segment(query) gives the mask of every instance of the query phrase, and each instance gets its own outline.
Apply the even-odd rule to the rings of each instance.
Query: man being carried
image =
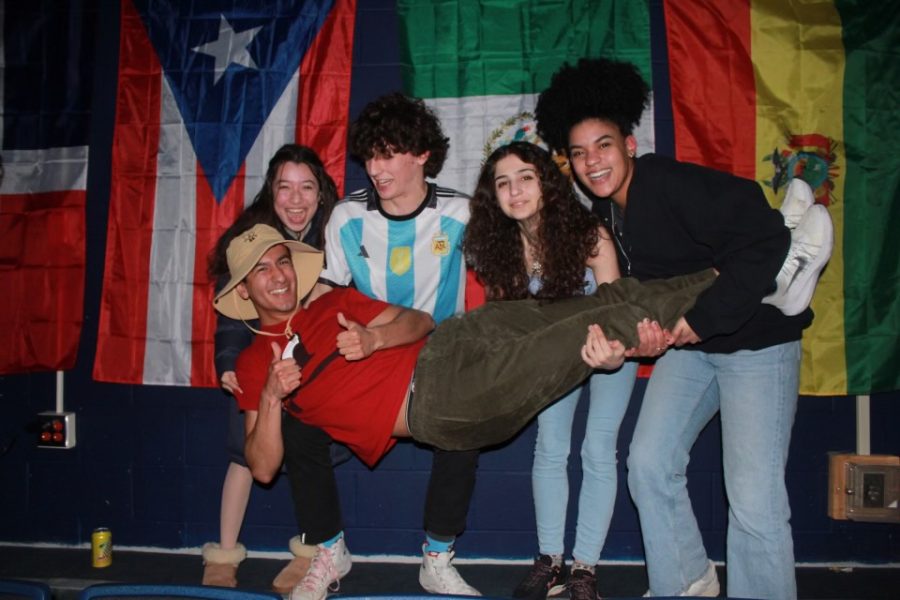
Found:
[[[649,317],[670,328],[716,276],[710,271],[671,280],[641,283],[626,278],[600,287],[594,295],[544,305],[529,300],[488,304],[475,312],[445,320],[426,343],[424,337],[435,327],[431,315],[373,300],[350,288],[336,289],[303,308],[299,301],[316,282],[323,260],[319,252],[299,242],[285,240],[269,226],[257,225],[233,239],[226,252],[231,279],[215,298],[216,309],[232,318],[260,320],[261,332],[238,359],[237,374],[244,390],[235,396],[245,413],[247,461],[255,478],[266,483],[274,477],[286,455],[292,487],[308,485],[291,466],[288,450],[295,441],[286,422],[282,437],[282,409],[298,421],[320,428],[334,439],[346,444],[368,465],[374,465],[394,445],[397,437],[411,436],[417,440],[447,450],[471,450],[503,442],[519,431],[547,403],[583,380],[595,368],[616,369],[624,359],[625,348],[637,345],[636,322]],[[324,596],[328,585],[348,572],[351,559],[341,538],[329,546],[320,543],[311,570],[328,578],[316,600]],[[600,324],[611,341],[607,341],[593,324]]]

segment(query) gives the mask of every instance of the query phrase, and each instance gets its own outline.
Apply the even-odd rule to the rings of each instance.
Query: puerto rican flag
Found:
[[[85,207],[93,65],[93,29],[96,18],[79,2],[44,3],[39,10],[30,2],[0,2],[0,151],[4,171],[0,187],[0,329],[4,341],[0,346],[0,373],[69,369],[74,367],[83,320],[85,261]]]
[[[211,303],[214,288],[206,275],[207,257],[218,236],[261,188],[269,158],[282,144],[295,141],[315,148],[340,189],[343,183],[355,6],[355,0],[282,0],[278,2],[243,1],[125,0],[122,7],[118,89],[116,106],[107,248],[94,377],[100,381],[173,385],[214,386],[213,341],[215,318]]]

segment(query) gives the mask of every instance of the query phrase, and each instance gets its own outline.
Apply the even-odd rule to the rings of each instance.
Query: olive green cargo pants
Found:
[[[593,295],[546,303],[533,300],[490,302],[476,310],[442,322],[429,339],[418,358],[414,388],[407,415],[409,429],[414,439],[445,450],[472,450],[502,443],[524,428],[535,414],[587,378],[592,370],[580,357],[589,324],[599,324],[608,338],[622,341],[626,348],[638,345],[636,324],[645,318],[657,321],[666,328],[672,328],[679,318],[692,307],[698,295],[715,281],[715,272],[711,269],[696,274],[641,283],[632,278],[622,278],[613,283],[600,285]]]

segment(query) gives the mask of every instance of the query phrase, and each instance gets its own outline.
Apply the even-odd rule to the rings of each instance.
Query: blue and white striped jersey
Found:
[[[371,297],[394,304],[419,309],[429,313],[439,322],[464,310],[465,272],[461,245],[465,226],[469,218],[469,198],[459,192],[429,183],[426,199],[413,214],[398,217],[384,213],[374,190],[366,189],[353,192],[336,205],[326,228],[326,266],[319,280],[333,286],[347,286],[352,281],[359,291]]]

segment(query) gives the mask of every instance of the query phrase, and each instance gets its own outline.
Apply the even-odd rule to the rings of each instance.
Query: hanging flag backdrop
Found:
[[[817,201],[827,206],[835,225],[836,249],[812,300],[817,319],[804,336],[800,393],[818,395],[859,394],[900,389],[900,236],[889,234],[900,218],[900,159],[892,150],[900,139],[900,71],[895,52],[900,46],[900,14],[895,3],[860,3],[847,0],[754,0],[738,2],[663,0],[667,61],[677,157],[758,180],[773,206],[780,206],[789,179],[802,176],[816,191]],[[555,3],[551,6],[514,0],[504,2],[400,0],[408,92],[426,99],[436,109],[451,140],[450,157],[438,181],[470,193],[488,147],[516,138],[533,139],[533,125],[528,118],[536,97],[562,62],[589,55],[633,61],[651,83],[651,38],[647,3],[610,0]],[[663,107],[655,105],[645,113],[638,135],[639,149],[653,149],[654,108],[659,118]]]
[[[212,356],[215,317],[211,307],[212,287],[206,275],[206,257],[219,235],[260,189],[269,157],[283,144],[295,141],[315,148],[341,189],[343,181],[355,7],[355,0],[298,0],[268,3],[251,0],[222,2],[166,0],[123,0],[107,249],[94,377],[107,382],[216,386]]]
[[[758,0],[730,3],[702,0],[688,3],[666,0],[665,9],[677,158],[725,169],[760,182],[774,207],[780,205],[786,185],[794,177],[801,177],[813,186],[818,202],[828,207],[835,226],[835,252],[819,283],[812,305],[817,317],[804,336],[801,393],[818,395],[859,394],[900,389],[900,238],[895,234],[900,196],[900,158],[891,150],[900,140],[898,97],[900,69],[895,56],[900,43],[900,14],[895,3]]]
[[[4,164],[0,189],[0,329],[4,337],[0,349],[0,373],[66,369],[74,367],[82,327],[85,266],[85,198],[93,66],[93,30],[96,14],[78,3],[45,2],[36,10],[34,3],[5,2],[0,10],[0,118],[0,155]]]
[[[532,113],[539,93],[548,86],[552,75],[564,62],[576,62],[580,57],[601,55],[634,62],[649,83],[651,79],[649,11],[645,2],[579,0],[563,3],[546,3],[513,1],[484,3],[476,0],[437,3],[429,0],[398,0],[402,31],[401,51],[405,65],[404,77],[408,93],[424,99],[435,111],[452,143],[439,182],[469,194],[473,191],[482,162],[496,145],[515,139],[536,140]],[[647,110],[636,133],[641,153],[654,150],[653,107]]]
[[[499,145],[516,139],[542,143],[536,134],[533,113],[538,94],[549,85],[552,74],[566,62],[575,63],[580,57],[602,55],[636,63],[647,81],[651,81],[650,25],[647,4],[640,2],[576,0],[566,3],[534,3],[515,1],[485,3],[474,0],[435,3],[429,0],[398,0],[402,31],[401,52],[404,58],[404,79],[409,94],[422,98],[435,111],[452,143],[438,182],[471,195],[484,159]],[[654,151],[654,110],[651,102],[635,132],[640,153]],[[466,289],[475,288],[475,295],[483,293],[470,275]],[[642,365],[640,375],[649,375],[649,366]],[[472,306],[472,293],[466,293]]]

